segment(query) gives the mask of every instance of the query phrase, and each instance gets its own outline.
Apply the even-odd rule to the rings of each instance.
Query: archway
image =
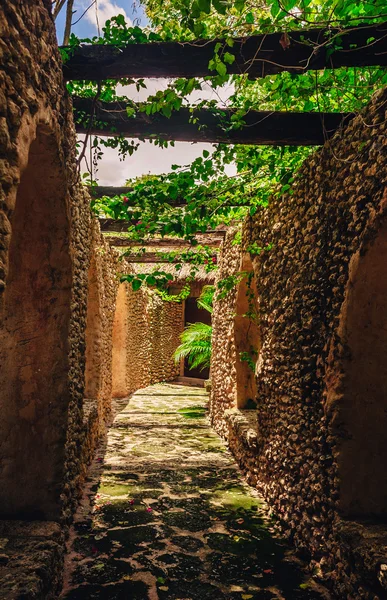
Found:
[[[4,294],[0,328],[0,444],[2,451],[0,470],[0,511],[3,516],[55,519],[60,515],[60,496],[62,489],[69,396],[69,329],[71,305],[72,265],[69,244],[69,221],[65,170],[55,137],[43,126],[39,126],[34,140],[30,146],[27,166],[22,174],[17,194],[15,209],[10,217],[12,232],[9,250],[9,270]]]
[[[127,319],[127,301],[126,284],[123,283],[119,285],[116,301],[116,306],[113,324],[112,345],[112,398],[124,398],[127,394],[128,387],[127,384]]]
[[[236,314],[234,318],[234,334],[236,354],[236,404],[237,408],[253,408],[256,403],[256,390],[255,367],[259,351],[260,343],[260,335],[257,320],[258,316],[257,305],[257,291],[252,262],[249,254],[245,253],[241,259],[240,271],[245,274],[239,283],[236,300]]]
[[[387,221],[385,221],[372,245],[364,252],[358,254],[351,260],[346,296],[342,308],[337,340],[331,354],[332,367],[329,373],[327,387],[327,405],[331,420],[331,430],[336,440],[339,486],[339,508],[344,516],[387,516],[387,479],[385,475],[387,460],[386,432],[387,428],[387,279],[386,275],[387,255]]]

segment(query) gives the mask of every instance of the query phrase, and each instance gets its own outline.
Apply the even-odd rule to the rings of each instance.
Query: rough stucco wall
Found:
[[[125,361],[126,369],[125,377],[126,396],[136,390],[158,382],[172,380],[179,375],[179,365],[175,364],[172,356],[174,351],[180,342],[179,336],[182,330],[182,303],[165,303],[157,294],[144,288],[134,293],[129,284],[124,283],[120,286],[126,296],[126,313],[121,317],[125,319],[126,331]],[[129,273],[130,266],[127,267]]]
[[[9,503],[14,489],[13,511],[25,510],[28,493],[20,494],[23,483],[23,470],[12,469],[18,445],[18,430],[25,446],[27,437],[23,433],[23,423],[27,424],[30,436],[36,422],[36,431],[53,432],[49,443],[39,436],[34,445],[36,483],[53,491],[44,505],[39,506],[39,494],[34,501],[32,476],[28,474],[31,497],[29,512],[56,518],[61,514],[61,504],[65,509],[74,493],[78,476],[81,470],[80,455],[82,424],[84,329],[86,309],[89,227],[88,196],[78,187],[75,159],[75,140],[70,103],[64,89],[54,27],[46,5],[39,1],[32,4],[19,1],[4,1],[0,9],[0,24],[1,30],[0,53],[2,68],[0,75],[0,301],[2,307],[3,335],[7,337],[15,352],[15,376],[21,391],[11,410],[4,384],[2,396],[8,416],[3,423],[3,432],[6,437],[7,422],[14,438],[10,445],[9,456],[1,471],[7,481],[2,483],[1,489],[7,489],[7,498],[1,501],[3,511],[10,513]],[[30,264],[45,244],[63,260],[67,256],[68,266],[60,271],[57,260],[54,264],[40,265],[39,282],[44,276],[51,277],[53,294],[55,289],[68,290],[68,301],[53,300],[53,308],[47,307],[46,319],[52,326],[55,319],[61,319],[63,338],[61,354],[41,359],[51,363],[58,375],[48,394],[39,389],[38,369],[32,366],[32,374],[25,371],[14,333],[7,328],[7,279],[9,272],[13,280],[9,293],[16,308],[23,305],[23,295],[19,296],[17,304],[13,293],[18,275],[9,263],[9,250],[11,242],[17,247],[17,240],[12,238],[12,231],[21,235],[25,252],[20,251],[19,263],[24,265],[19,278],[25,277],[27,254],[30,262],[28,269],[31,278],[33,269],[38,273],[39,265]],[[57,199],[62,213],[66,215],[56,227],[43,232],[39,207],[30,203],[29,223],[17,218],[15,207],[20,181],[27,168],[36,137],[40,154],[41,181],[37,181],[43,210]],[[35,333],[26,331],[27,345],[24,349],[25,354],[36,355],[32,347],[32,334],[42,335],[38,319],[43,318],[38,299],[45,295],[37,285],[31,293]],[[49,354],[53,334],[49,330],[41,347]],[[26,387],[36,380],[35,396],[27,402]],[[44,187],[45,177],[50,184],[54,170],[61,175],[55,185]],[[26,229],[31,228],[31,244],[27,246]],[[22,195],[28,196],[28,185]],[[43,367],[50,373],[49,363]],[[49,461],[56,465],[49,469]],[[28,206],[28,197],[22,203]],[[8,370],[8,382],[12,379]],[[58,245],[54,250],[55,238]]]
[[[299,547],[308,551],[334,583],[338,597],[369,598],[385,598],[387,583],[381,563],[386,563],[385,546],[386,532],[340,519],[340,511],[351,516],[351,481],[357,456],[367,452],[368,442],[379,449],[368,474],[384,490],[386,483],[383,475],[385,464],[380,429],[386,418],[386,397],[378,397],[379,407],[375,407],[370,369],[377,358],[361,355],[361,333],[355,339],[351,334],[358,325],[364,333],[377,322],[379,331],[386,326],[382,299],[377,321],[372,316],[378,309],[372,309],[373,298],[382,288],[377,279],[386,276],[381,263],[376,268],[377,258],[383,263],[383,242],[375,242],[376,233],[385,231],[387,215],[386,91],[376,95],[368,107],[328,144],[304,163],[295,183],[293,193],[272,201],[269,207],[260,211],[249,224],[250,235],[244,235],[245,247],[251,240],[264,247],[272,243],[272,250],[261,254],[254,262],[259,298],[262,345],[257,368],[257,447],[244,463],[257,475],[258,486],[280,517],[284,529]],[[369,381],[368,389],[355,389],[353,374],[354,369]],[[363,514],[374,513],[372,499],[366,497],[369,487],[361,500]],[[373,266],[357,267],[369,256],[375,243],[380,250],[373,254]],[[238,440],[234,451],[248,455]],[[379,384],[384,386],[383,370],[378,370]],[[353,293],[358,284],[360,295],[354,302]],[[376,273],[375,278],[365,276],[371,269]],[[368,350],[373,348],[369,337]],[[212,380],[219,380],[216,372]],[[217,423],[218,430],[225,426]]]
[[[85,336],[88,272],[91,239],[89,197],[79,184],[75,156],[75,134],[70,101],[65,91],[54,26],[50,15],[51,3],[47,1],[2,0],[0,8],[0,356],[0,408],[2,416],[0,430],[0,516],[64,520],[70,519],[83,473],[85,430],[83,415]],[[0,526],[8,542],[3,546],[0,573],[0,589],[7,598],[26,597],[27,592],[37,597],[57,598],[63,554],[63,537],[58,526],[50,523],[4,522]]]

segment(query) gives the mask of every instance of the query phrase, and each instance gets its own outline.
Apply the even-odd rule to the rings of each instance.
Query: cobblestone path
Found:
[[[116,417],[108,436],[107,445],[100,450],[92,466],[85,494],[72,529],[66,562],[65,585],[62,597],[68,600],[224,600],[315,599],[323,597],[312,581],[306,579],[293,553],[285,543],[277,538],[262,501],[250,487],[245,484],[239,470],[225,445],[208,425],[205,416],[206,395],[203,390],[163,384],[138,391]]]

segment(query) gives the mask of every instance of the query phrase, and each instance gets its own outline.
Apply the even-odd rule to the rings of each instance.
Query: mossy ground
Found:
[[[306,577],[288,545],[276,536],[265,506],[255,491],[246,484],[224,443],[208,426],[205,409],[207,396],[203,390],[169,385],[158,385],[135,393],[125,408],[118,414],[109,432],[107,445],[101,449],[92,466],[87,489],[72,529],[66,563],[66,583],[62,597],[68,600],[86,599],[137,600],[226,600],[317,599],[323,597]]]

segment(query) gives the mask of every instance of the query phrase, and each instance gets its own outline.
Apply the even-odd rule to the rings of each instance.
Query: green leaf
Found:
[[[205,13],[208,14],[211,12],[211,0],[197,0],[200,10]]]
[[[142,282],[142,281],[138,279],[134,279],[132,282],[132,287],[133,291],[137,291],[141,288]]]
[[[223,62],[219,61],[216,64],[216,71],[220,74],[218,75],[225,76],[227,73],[227,68],[225,64]]]
[[[212,2],[213,6],[218,13],[224,15],[226,14],[227,10],[228,7],[227,2],[223,2],[222,0],[212,0]]]
[[[228,52],[225,52],[224,56],[223,54],[223,61],[228,64],[232,64],[235,60],[235,56]]]
[[[246,23],[249,24],[254,24],[254,16],[252,12],[248,12],[246,16]]]
[[[284,7],[286,11],[290,11],[297,4],[298,0],[283,0],[283,7]]]

